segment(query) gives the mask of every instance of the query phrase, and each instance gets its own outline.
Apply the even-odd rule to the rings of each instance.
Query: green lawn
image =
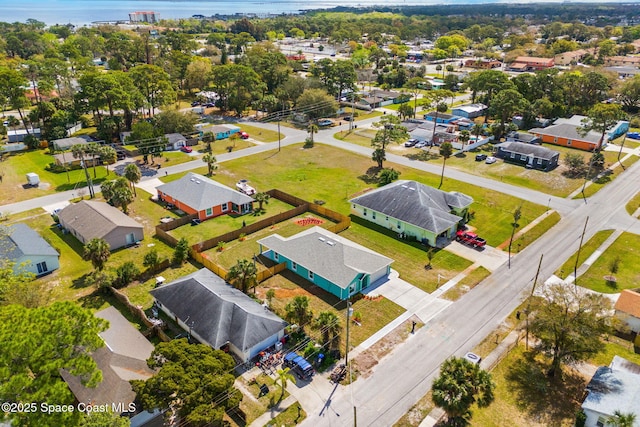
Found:
[[[614,230],[600,230],[593,237],[583,244],[578,262],[578,268],[581,265],[594,253],[596,249],[600,247],[605,240],[610,237]],[[576,246],[576,251],[554,274],[562,279],[566,278],[569,274],[573,273],[576,262],[577,250]]]
[[[615,179],[619,174],[623,172],[622,168],[618,166],[617,168],[606,175],[596,180],[589,185],[585,190],[585,197],[589,197],[593,195],[603,187]],[[632,157],[622,162],[626,169],[638,160],[638,156],[632,156]],[[574,199],[583,197],[582,193],[578,193],[574,198]],[[607,152],[605,158],[609,155],[613,156],[616,155],[615,153]],[[607,164],[615,163],[612,161],[611,163],[607,162]]]
[[[242,123],[241,130],[248,133],[250,137],[258,141],[264,142],[268,143],[278,141],[278,133],[277,131],[265,129],[258,127]]]
[[[633,215],[636,211],[636,210],[640,208],[640,192],[639,192],[627,203],[626,208],[627,212],[631,215]]]
[[[265,427],[278,426],[287,427],[294,426],[301,422],[305,419],[307,414],[302,408],[298,402],[297,402],[290,406],[284,411],[279,414],[266,424]]]
[[[77,170],[69,171],[69,177],[64,173],[55,173],[44,170],[46,166],[54,162],[53,156],[46,154],[48,150],[33,150],[12,155],[0,164],[0,170],[3,176],[0,186],[0,204],[7,204],[55,193],[55,192],[75,189],[89,193],[86,189],[80,190],[82,187],[86,187],[86,178],[83,170]],[[89,168],[89,174],[94,184],[98,184],[108,177],[105,167],[99,166],[96,169],[96,177],[94,179],[93,168]],[[38,188],[23,187],[27,182],[26,173],[35,172],[40,176],[40,184]],[[109,178],[115,178],[112,172]],[[66,154],[71,157],[70,153]]]
[[[587,271],[584,275],[578,278],[578,285],[594,290],[598,292],[609,293],[618,293],[624,289],[630,289],[637,288],[640,281],[640,272],[637,267],[638,258],[640,257],[640,236],[635,234],[625,232],[603,253]],[[617,273],[611,273],[611,265],[615,259],[619,259],[619,267]],[[609,282],[605,279],[605,276],[613,275],[617,280],[614,284]]]
[[[491,274],[488,270],[481,266],[472,271],[453,287],[443,294],[442,297],[451,301],[455,301],[468,292],[474,288],[474,287]]]
[[[557,212],[553,212],[545,217],[545,218],[521,236],[513,240],[512,245],[512,251],[518,252],[522,250],[539,238],[557,223],[560,221],[561,217]]]
[[[611,335],[605,342],[605,350],[602,352],[592,357],[588,362],[596,366],[609,366],[615,355],[622,357],[636,364],[640,364],[640,354],[634,352],[634,346],[632,342],[625,340],[614,335]]]

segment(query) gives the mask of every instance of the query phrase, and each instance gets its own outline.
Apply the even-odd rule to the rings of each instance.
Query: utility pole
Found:
[[[623,148],[626,140],[627,134],[626,132],[625,135],[621,144],[617,159],[621,166],[624,171],[626,169],[620,160]]]
[[[348,363],[349,343],[349,338],[350,318],[352,310],[351,305],[351,303],[348,299],[347,304],[347,310],[346,317],[347,321],[346,330],[346,339],[345,360],[345,367],[349,368],[348,367]]]
[[[92,181],[89,175],[84,158],[81,158],[81,163],[85,173],[87,184],[90,196],[90,198],[94,198],[95,196],[94,190],[93,188]]]
[[[580,255],[581,250],[583,243],[584,235],[585,235],[589,217],[587,217],[585,221],[585,223],[582,234],[581,235],[579,247],[576,256],[576,258],[574,266],[574,286],[578,287],[577,286],[577,271]]]
[[[532,288],[531,293],[528,299],[527,308],[525,309],[526,321],[526,335],[525,339],[526,343],[526,350],[530,349],[529,348],[529,319],[531,300],[534,294],[537,282],[541,267],[543,257],[543,253],[541,255],[537,271],[534,279]]]

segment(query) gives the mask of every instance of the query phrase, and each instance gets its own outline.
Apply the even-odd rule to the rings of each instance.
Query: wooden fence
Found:
[[[286,263],[283,262],[272,267],[269,267],[265,270],[260,271],[257,275],[257,279],[258,283],[260,283],[265,280],[270,278],[283,271],[286,269]]]
[[[170,246],[175,247],[179,241],[175,237],[170,235],[168,231],[172,230],[189,223],[194,219],[198,218],[198,214],[190,214],[173,220],[169,222],[156,225],[155,230],[156,235],[163,241]]]
[[[122,304],[137,318],[146,326],[151,329],[151,333],[155,334],[162,340],[166,342],[170,341],[172,339],[161,329],[161,325],[157,325],[149,319],[144,311],[141,307],[136,306],[131,303],[127,295],[112,287],[108,288],[114,297]]]

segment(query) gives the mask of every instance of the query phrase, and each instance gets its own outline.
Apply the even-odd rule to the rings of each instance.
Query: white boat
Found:
[[[237,190],[247,195],[251,196],[255,194],[256,190],[247,183],[249,182],[245,179],[242,179],[236,183],[236,186]]]

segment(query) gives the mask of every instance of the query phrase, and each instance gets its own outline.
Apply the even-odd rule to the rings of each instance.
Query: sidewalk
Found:
[[[266,425],[274,418],[278,415],[283,412],[292,405],[297,402],[296,398],[291,394],[276,406],[273,407],[256,419],[248,426],[251,427],[262,427]],[[290,384],[287,389],[289,392]]]

